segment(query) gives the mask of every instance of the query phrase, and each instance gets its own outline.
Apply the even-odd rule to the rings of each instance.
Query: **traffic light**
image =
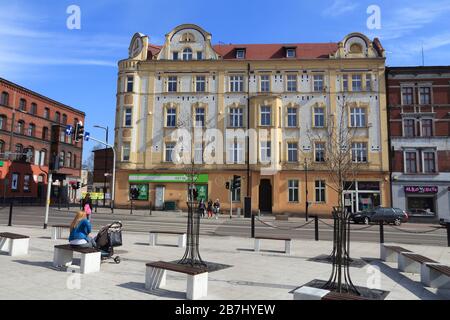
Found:
[[[75,141],[78,142],[81,140],[82,141],[84,137],[84,126],[82,121],[79,121],[76,125],[75,130],[75,134],[74,132],[75,137]]]
[[[241,177],[239,176],[234,175],[233,180],[233,189],[237,189],[241,187]]]
[[[225,185],[226,189],[229,190],[230,188],[230,182],[226,182]]]

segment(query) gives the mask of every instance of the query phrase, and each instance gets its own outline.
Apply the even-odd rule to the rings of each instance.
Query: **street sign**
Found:
[[[84,137],[85,141],[89,141],[90,137],[90,133],[89,132],[85,132],[85,133]]]
[[[73,126],[69,125],[66,127],[65,133],[67,133],[65,134],[69,136],[72,135],[73,131]]]

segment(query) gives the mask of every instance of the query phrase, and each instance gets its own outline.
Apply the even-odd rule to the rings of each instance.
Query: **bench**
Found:
[[[186,297],[190,300],[195,300],[207,296],[208,276],[208,271],[205,267],[201,268],[167,262],[159,261],[160,262],[147,263],[146,265],[145,286],[146,290],[152,291],[158,288],[163,288],[166,284],[166,275],[167,271],[177,272],[187,274],[187,288]]]
[[[425,286],[433,288],[444,289],[450,289],[450,266],[434,263],[426,263],[421,265],[421,281]]]
[[[293,299],[296,300],[370,300],[367,298],[350,294],[346,293],[342,293],[334,292],[328,290],[312,287],[304,286],[297,289],[293,292]]]
[[[254,246],[255,253],[260,251],[260,244],[261,240],[272,240],[285,241],[285,253],[289,255],[291,254],[291,238],[279,237],[255,237]]]
[[[380,259],[387,262],[392,262],[397,263],[398,261],[398,256],[403,252],[413,253],[411,251],[406,249],[399,246],[393,246],[382,244],[381,243],[380,250]]]
[[[70,231],[70,225],[52,225],[52,239],[55,240],[62,239],[62,233],[63,229],[69,229]]]
[[[28,254],[29,242],[30,237],[28,236],[5,232],[7,233],[0,233],[0,251],[7,252],[9,256],[15,256],[26,255]]]
[[[100,271],[101,257],[101,253],[99,250],[92,248],[84,248],[70,245],[69,243],[65,245],[55,245],[54,248],[53,266],[57,267],[64,266],[68,267],[72,267],[72,264],[74,252],[81,254],[81,260],[79,268],[80,273],[84,274],[96,272]]]
[[[178,237],[178,247],[184,248],[185,246],[186,248],[186,241],[187,237],[186,233],[182,232],[162,231],[150,231],[149,244],[151,246],[156,246],[157,244],[157,235],[160,234],[173,235],[177,235]]]
[[[438,262],[431,259],[421,255],[413,253],[407,252],[402,252],[398,257],[398,268],[400,271],[414,273],[421,273],[421,268],[422,264],[431,263],[436,263]]]

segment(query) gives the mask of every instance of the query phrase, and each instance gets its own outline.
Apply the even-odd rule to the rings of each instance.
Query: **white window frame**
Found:
[[[363,91],[362,76],[361,74],[353,74],[352,77],[352,91],[355,92],[359,92]]]
[[[164,146],[164,161],[170,163],[168,162],[173,162],[173,157],[176,144],[177,143],[171,142],[166,142]],[[170,149],[170,159],[168,156],[168,153]],[[169,147],[170,145],[170,148]]]
[[[431,86],[427,86],[423,85],[424,86],[420,86],[418,90],[419,96],[419,105],[431,105],[432,103],[432,88]],[[422,100],[422,96],[424,96],[423,92],[421,91],[425,89],[427,89],[429,90],[428,95],[429,99],[428,103],[423,103]]]
[[[438,173],[437,151],[434,149],[423,149],[421,153],[422,157],[421,156],[422,166],[422,173],[427,174],[434,174]],[[434,158],[434,172],[427,172],[425,169],[425,153],[432,153]]]
[[[290,163],[298,163],[298,143],[296,142],[288,142],[287,145],[287,162]],[[294,159],[291,158],[291,155],[295,156],[294,157]]]
[[[315,183],[315,195],[314,195],[316,204],[317,203],[325,203],[326,201],[326,184],[325,180],[316,180]],[[317,191],[319,191],[320,199],[317,199]],[[322,192],[320,191],[323,191],[323,200],[322,197]],[[317,182],[319,182],[319,185],[317,185]]]
[[[286,58],[295,58],[296,56],[296,49],[291,48],[287,48],[289,49],[286,49]]]
[[[286,77],[286,91],[289,92],[297,92],[298,90],[298,78],[296,74],[288,74]]]
[[[271,145],[271,141],[262,141],[260,144],[260,162],[263,163],[267,163],[271,161],[272,155]]]
[[[272,117],[271,113],[272,109],[270,106],[260,106],[260,126],[271,126],[272,122]],[[266,122],[268,116],[269,123],[267,124]],[[263,123],[263,119],[265,120]],[[268,109],[269,111],[266,110]]]
[[[403,85],[405,86],[401,86],[400,92],[401,98],[401,105],[403,106],[407,106],[414,105],[415,101],[415,91],[414,86],[410,85]],[[406,103],[404,96],[404,90],[406,90],[409,89],[411,90],[411,103]]]
[[[419,151],[415,149],[405,149],[403,152],[404,166],[404,170],[403,170],[405,174],[416,174],[420,172],[419,169]],[[415,172],[408,172],[407,169],[406,162],[407,164],[407,159],[406,154],[409,153],[415,153],[415,170],[416,168]]]
[[[177,123],[177,109],[174,107],[170,107],[166,109],[166,127],[171,128],[172,128],[176,127]],[[172,121],[169,121],[169,119],[172,120],[173,118],[173,124],[172,126]]]
[[[236,59],[245,59],[245,50],[243,49],[237,49],[236,52]]]
[[[167,79],[167,92],[178,92],[178,77],[176,76],[169,76]],[[174,89],[176,90],[173,90]]]
[[[368,161],[368,150],[367,143],[365,142],[353,142],[351,147],[352,155],[352,162],[357,163],[367,163]]]
[[[417,137],[417,123],[415,118],[403,118],[402,121],[402,131],[403,129],[402,136],[405,137],[410,138]],[[413,134],[412,136],[408,135],[406,135],[405,124],[405,122],[408,120],[412,120],[414,124],[413,127]]]
[[[134,77],[133,75],[130,75],[126,76],[126,91],[127,93],[131,93],[134,92]],[[130,84],[131,86],[131,91],[130,88]]]
[[[325,107],[318,106],[314,106],[316,107],[313,107],[314,126],[316,128],[324,128],[326,123],[325,120]],[[322,121],[323,123],[322,125],[318,125],[316,116],[321,116]],[[317,112],[317,110],[319,110],[322,112]]]
[[[270,75],[261,75],[260,78],[260,92],[270,92],[271,85],[270,84]]]
[[[294,107],[288,107],[287,110],[287,127],[290,128],[296,128],[298,125],[298,108]],[[295,123],[293,124],[290,123],[292,119],[292,117],[294,117]],[[291,111],[294,110],[294,112]]]
[[[125,107],[124,110],[124,127],[131,127],[132,125],[132,108],[130,107]],[[127,116],[129,116],[130,123],[128,125],[127,122]]]
[[[187,47],[188,48],[184,48],[182,52],[182,57],[183,61],[189,61],[193,60],[193,52],[191,48]]]
[[[300,202],[299,181],[300,180],[290,179],[288,181],[288,202],[291,203],[296,203]],[[291,192],[293,196],[293,199],[291,198]]]
[[[325,87],[325,79],[324,75],[314,75],[313,78],[313,91],[316,92],[323,92],[323,91]]]
[[[243,108],[239,108],[230,108],[230,127],[237,128],[242,128],[243,126]]]
[[[325,161],[326,144],[323,142],[315,142],[314,145],[314,161],[317,163],[324,163]],[[319,151],[323,153],[323,160],[321,161],[316,160],[319,158],[317,156]],[[319,148],[318,146],[320,145],[321,147]]]
[[[128,142],[124,142],[122,145],[122,161],[125,162],[129,162],[131,158],[131,144]],[[125,158],[126,154],[128,157],[128,159]],[[127,153],[126,151],[127,149]]]
[[[350,126],[354,128],[362,128],[366,127],[366,108],[362,107],[351,107],[350,110]]]
[[[195,88],[196,92],[198,92],[202,93],[206,92],[206,76],[202,75],[198,76],[196,76],[195,83]],[[199,87],[200,85],[200,89],[199,91]]]
[[[432,118],[421,118],[420,121],[420,136],[423,137],[430,138],[434,136],[434,119]],[[427,136],[424,135],[423,124],[423,122],[424,120],[429,121],[431,121],[431,135]]]
[[[230,92],[243,92],[244,90],[244,77],[241,75],[233,75],[229,77]]]
[[[196,107],[195,110],[195,124],[194,122],[195,127],[205,127],[206,123],[206,108],[204,107]],[[201,125],[198,125],[198,122],[201,122]]]

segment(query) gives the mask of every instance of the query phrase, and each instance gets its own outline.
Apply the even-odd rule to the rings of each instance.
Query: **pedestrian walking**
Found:
[[[90,196],[90,193],[87,193],[85,197],[82,202],[82,206],[83,210],[86,214],[87,220],[91,220],[91,216],[93,207],[92,204],[92,200]]]
[[[198,211],[201,217],[204,218],[205,214],[206,207],[203,199],[200,199],[199,205],[198,207]]]
[[[207,211],[208,215],[208,219],[213,217],[213,201],[210,199],[208,202]]]
[[[214,215],[215,213],[215,218],[217,221],[218,217],[220,210],[220,204],[219,199],[216,199],[216,200],[213,205]]]

